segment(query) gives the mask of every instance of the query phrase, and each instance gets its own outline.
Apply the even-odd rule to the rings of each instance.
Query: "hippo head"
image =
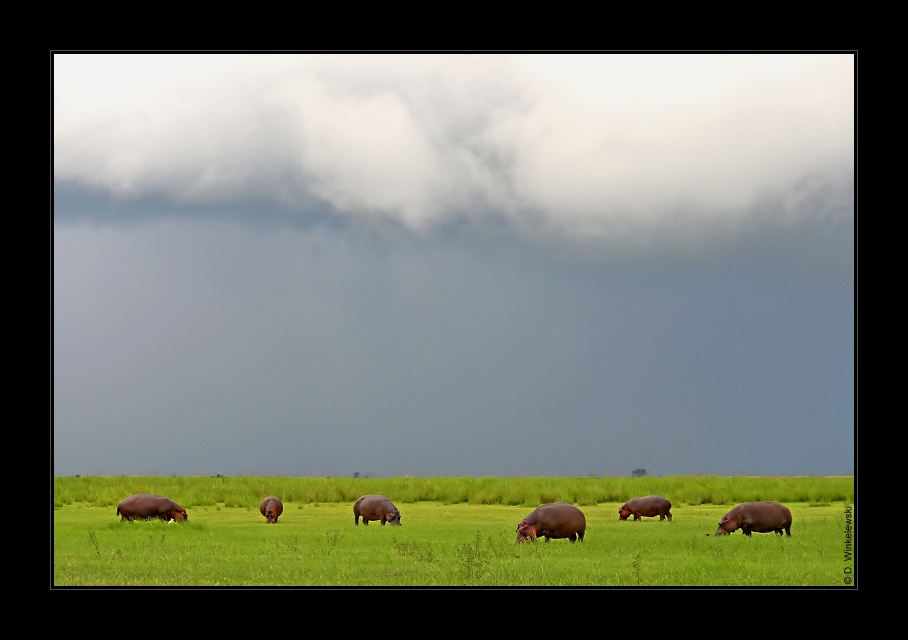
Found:
[[[183,521],[188,520],[188,515],[185,509],[181,507],[171,510],[171,520],[176,521]]]
[[[717,536],[727,535],[734,532],[738,529],[738,523],[725,514],[718,524],[718,527],[714,535]]]
[[[277,522],[278,515],[273,507],[266,509],[265,514],[266,519],[266,523],[273,523]]]
[[[628,507],[625,505],[618,509],[619,520],[623,521],[627,519],[632,513]]]
[[[529,540],[533,540],[537,537],[538,527],[537,525],[527,522],[527,520],[523,520],[516,529],[517,535],[516,543],[523,542]]]
[[[395,526],[401,526],[401,516],[400,512],[395,508],[386,515],[386,520],[390,525]]]

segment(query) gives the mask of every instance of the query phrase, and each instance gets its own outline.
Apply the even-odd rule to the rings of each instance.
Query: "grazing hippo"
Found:
[[[367,494],[360,497],[355,503],[353,508],[355,519],[355,524],[359,525],[359,518],[362,517],[363,523],[366,526],[370,520],[380,520],[383,527],[387,522],[394,526],[400,526],[401,514],[397,508],[390,499],[384,496]]]
[[[129,497],[120,502],[117,508],[117,515],[121,516],[121,521],[130,521],[142,519],[160,519],[166,521],[183,521],[189,519],[186,510],[178,504],[163,496],[140,493]]]
[[[781,536],[784,529],[786,535],[790,537],[790,529],[792,521],[791,511],[783,505],[776,502],[765,501],[763,502],[745,502],[735,507],[722,518],[715,533],[716,536],[727,535],[741,528],[745,536],[750,536],[752,531],[763,533],[774,532]]]
[[[266,523],[277,523],[279,517],[283,511],[283,505],[281,500],[277,497],[272,495],[265,498],[260,505],[260,512],[266,519]]]
[[[662,496],[655,495],[633,498],[620,507],[618,511],[620,521],[626,521],[630,515],[634,516],[633,520],[639,520],[643,517],[652,517],[659,516],[660,521],[667,517],[670,522],[672,520],[671,507],[671,502]]]
[[[521,521],[516,530],[518,535],[516,541],[518,543],[528,540],[534,540],[540,536],[544,537],[547,544],[551,539],[568,538],[573,544],[578,538],[582,542],[584,538],[586,523],[585,515],[579,508],[564,502],[557,502],[542,505],[534,510]]]

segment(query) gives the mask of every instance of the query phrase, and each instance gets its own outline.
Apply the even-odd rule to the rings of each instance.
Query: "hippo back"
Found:
[[[792,520],[792,516],[788,507],[776,502],[767,501],[763,502],[749,503],[749,508],[752,515],[752,530],[760,532],[774,531],[783,528],[790,527]]]

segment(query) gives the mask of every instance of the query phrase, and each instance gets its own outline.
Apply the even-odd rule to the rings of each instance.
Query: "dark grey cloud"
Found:
[[[822,251],[810,228],[784,240],[796,253],[785,258],[771,234],[747,252],[704,262],[677,258],[619,266],[503,241],[471,242],[400,237],[393,245],[332,230],[292,233],[245,229],[233,223],[168,221],[135,228],[58,226],[55,235],[54,310],[54,410],[55,470],[60,473],[189,473],[342,475],[621,474],[640,466],[662,473],[847,473],[853,460],[853,286],[849,280],[820,278],[811,269],[796,269],[802,252]]]

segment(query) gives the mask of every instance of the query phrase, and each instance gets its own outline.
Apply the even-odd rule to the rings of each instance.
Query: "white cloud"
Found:
[[[474,56],[74,55],[54,56],[54,178],[101,188],[120,195],[157,194],[182,203],[227,203],[237,198],[272,200],[289,207],[315,196],[344,214],[388,218],[419,230],[449,217],[493,213],[528,227],[558,228],[569,233],[608,235],[617,229],[657,227],[679,219],[732,219],[745,214],[766,191],[785,190],[816,175],[840,175],[854,170],[854,61],[850,55],[592,55]]]

